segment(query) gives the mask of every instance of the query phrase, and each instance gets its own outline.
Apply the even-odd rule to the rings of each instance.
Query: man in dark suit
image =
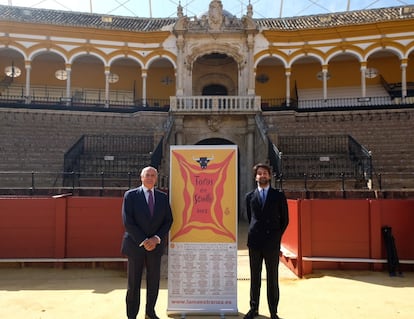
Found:
[[[166,194],[154,188],[156,184],[158,174],[156,169],[152,167],[147,167],[142,170],[140,177],[142,184],[140,187],[129,190],[124,194],[122,209],[122,216],[125,232],[122,243],[122,253],[128,256],[128,283],[126,297],[126,311],[128,319],[135,319],[138,313],[140,302],[140,294],[141,280],[144,264],[146,268],[146,276],[147,292],[146,299],[146,319],[158,319],[155,310],[155,306],[158,295],[160,279],[161,260],[164,244],[167,240],[167,235],[171,227],[173,219],[171,210],[168,198]]]
[[[261,276],[263,259],[265,263],[267,279],[267,298],[271,319],[278,319],[279,286],[278,281],[278,272],[280,245],[282,236],[289,223],[287,200],[284,193],[271,187],[270,183],[271,179],[271,168],[266,164],[258,163],[253,168],[257,187],[246,195],[246,206],[249,225],[247,244],[249,250],[250,272],[251,283],[250,284],[250,311],[243,317],[246,319],[252,319],[258,315],[261,284]]]

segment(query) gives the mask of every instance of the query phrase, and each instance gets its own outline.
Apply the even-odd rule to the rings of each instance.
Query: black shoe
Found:
[[[145,314],[147,315],[145,315],[145,319],[160,319],[155,313],[152,315]]]
[[[272,314],[271,317],[271,319],[280,319],[278,315],[276,314]]]
[[[244,319],[253,319],[259,315],[257,310],[253,309],[250,309],[246,315],[245,314]]]

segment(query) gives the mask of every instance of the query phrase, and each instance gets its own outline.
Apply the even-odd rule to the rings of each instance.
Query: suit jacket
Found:
[[[132,256],[137,254],[140,249],[145,249],[139,246],[145,239],[157,235],[161,240],[161,245],[158,245],[156,249],[160,249],[164,246],[163,242],[167,240],[167,236],[173,221],[172,213],[167,195],[159,190],[154,189],[154,198],[155,202],[153,215],[152,217],[145,197],[143,186],[125,191],[122,208],[122,217],[125,230],[121,249],[122,253],[128,256]]]
[[[249,226],[247,244],[249,248],[258,249],[280,249],[281,238],[288,225],[289,220],[287,200],[283,192],[270,187],[267,194],[266,200],[263,207],[261,201],[259,192],[257,188],[246,195],[246,201],[247,217],[249,222]]]

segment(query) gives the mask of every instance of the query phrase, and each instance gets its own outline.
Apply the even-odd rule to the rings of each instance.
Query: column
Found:
[[[147,106],[147,100],[146,102],[147,96],[146,88],[147,82],[146,84],[147,76],[147,70],[143,69],[142,72],[142,102],[143,106]]]
[[[361,69],[360,67],[361,75],[361,97],[365,98],[366,96],[366,62],[361,62]]]
[[[291,70],[290,68],[286,68],[285,70],[286,82],[286,106],[289,107],[290,105],[290,98],[291,100],[290,91],[290,82]]]
[[[66,105],[69,106],[71,105],[71,64],[66,64],[67,79],[66,80]]]
[[[406,75],[407,63],[407,59],[402,59],[401,64],[401,90],[402,88],[401,97],[403,102],[407,95],[407,84]]]
[[[25,60],[26,78],[25,96],[25,104],[30,104],[31,100],[30,91],[30,85],[31,67],[31,61],[27,60],[26,62]]]
[[[175,73],[176,79],[176,95],[179,96],[183,96],[184,92],[183,85],[183,76],[185,71],[184,58],[184,38],[182,34],[181,33],[178,37],[177,42],[177,51],[178,49],[177,58],[177,68]]]
[[[110,68],[109,66],[105,66],[105,72],[104,70],[105,78],[105,108],[109,108],[109,84]]]
[[[254,164],[254,141],[255,121],[254,116],[249,116],[247,119],[247,128],[246,149],[247,153],[246,160],[246,165],[248,174],[247,179],[248,183],[252,182],[254,179],[252,168]],[[250,188],[250,183],[247,188]],[[267,144],[265,147],[266,147],[267,150]]]
[[[328,96],[327,95],[327,89],[328,71],[328,67],[327,65],[323,65],[322,68],[322,73],[323,79],[322,77],[323,85],[323,99],[326,100],[327,100]]]
[[[254,39],[253,34],[248,34],[247,39],[247,47],[248,51],[247,58],[248,80],[248,89],[247,91],[248,95],[254,95],[255,93],[255,76],[253,51],[254,47]]]

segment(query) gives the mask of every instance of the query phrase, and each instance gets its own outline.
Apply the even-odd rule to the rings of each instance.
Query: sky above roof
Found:
[[[186,16],[199,16],[208,11],[208,5],[210,1],[206,0],[90,0],[0,0],[0,4],[7,5],[81,12],[88,12],[113,15],[140,17],[161,17],[165,18],[177,16],[177,7],[180,2]],[[288,17],[331,13],[352,10],[370,9],[397,6],[414,5],[414,0],[249,0],[222,0],[223,8],[238,17],[246,14],[246,8],[249,2],[253,5],[254,18],[269,18]]]

